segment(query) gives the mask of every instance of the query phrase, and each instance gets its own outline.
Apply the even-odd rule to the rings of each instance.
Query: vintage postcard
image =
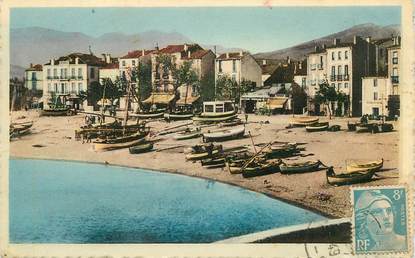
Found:
[[[6,257],[387,257],[413,257],[413,220],[414,74],[413,6],[411,1],[268,1],[110,1],[6,1],[1,4],[1,59],[0,116],[1,220],[0,255]]]

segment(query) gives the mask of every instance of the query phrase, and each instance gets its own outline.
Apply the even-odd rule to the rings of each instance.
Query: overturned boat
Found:
[[[243,136],[245,132],[245,127],[243,126],[214,132],[206,133],[203,134],[203,138],[205,142],[224,141],[239,138]]]

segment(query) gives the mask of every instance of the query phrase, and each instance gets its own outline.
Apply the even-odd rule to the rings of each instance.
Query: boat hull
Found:
[[[239,138],[243,136],[245,132],[245,128],[243,127],[241,128],[236,129],[232,130],[227,130],[223,132],[205,133],[203,136],[205,142],[213,142],[230,140]]]
[[[291,123],[292,126],[298,127],[302,127],[314,124],[318,122],[319,120],[319,118],[305,117],[298,117],[300,118],[295,118]]]
[[[355,162],[347,165],[346,168],[347,172],[351,173],[353,172],[360,171],[363,169],[368,169],[376,171],[379,171],[383,166],[383,158],[382,160],[370,162],[363,163],[359,163]]]
[[[278,165],[274,164],[268,164],[264,166],[262,166],[248,167],[243,169],[241,168],[242,177],[247,178],[259,176],[268,175],[274,173],[279,172],[279,168]]]
[[[132,154],[137,154],[147,152],[153,149],[153,144],[151,143],[146,143],[138,145],[129,148],[129,152]]]
[[[375,172],[374,170],[365,170],[367,171],[356,172],[343,174],[335,175],[326,175],[327,179],[327,182],[332,185],[344,185],[360,183],[366,182],[370,180],[373,176]]]
[[[281,173],[286,173],[284,174],[291,173],[302,173],[314,171],[318,169],[321,163],[319,162],[321,161],[315,161],[317,162],[304,163],[304,165],[296,165],[298,166],[287,164],[282,164],[280,165],[280,169]]]
[[[202,123],[216,123],[228,121],[236,118],[237,116],[237,114],[233,114],[235,115],[231,115],[222,117],[210,117],[196,116],[192,117],[193,122]]]
[[[130,141],[126,142],[118,143],[94,143],[94,150],[98,152],[107,151],[125,148],[131,147],[139,144],[144,142],[145,140],[144,136],[143,138]]]
[[[187,154],[186,157],[185,155],[186,160],[193,160],[191,161],[197,160],[201,160],[218,156],[220,152],[219,151],[218,149],[214,150],[213,149],[211,156],[210,156],[208,152],[194,153]]]
[[[325,131],[329,128],[329,124],[327,123],[322,124],[324,123],[321,124],[307,125],[305,128],[307,132],[312,132]]]
[[[193,114],[182,114],[168,113],[164,113],[163,115],[166,120],[189,120],[195,115]]]
[[[176,140],[184,140],[200,137],[201,135],[201,131],[195,131],[197,132],[192,132],[184,134],[178,134],[172,137]]]

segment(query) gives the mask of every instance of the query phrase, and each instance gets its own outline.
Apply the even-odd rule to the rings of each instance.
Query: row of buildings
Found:
[[[357,116],[364,114],[385,115],[394,116],[399,115],[399,78],[400,36],[377,40],[355,36],[351,42],[342,42],[338,39],[334,39],[331,45],[316,46],[313,52],[309,53],[304,60],[294,61],[288,57],[284,60],[257,60],[248,52],[243,51],[217,54],[196,44],[169,45],[160,49],[156,47],[151,50],[134,50],[119,58],[114,58],[107,54],[98,57],[92,54],[75,53],[53,59],[42,65],[32,65],[26,70],[25,81],[28,89],[41,91],[43,96],[49,96],[53,94],[67,94],[70,100],[80,106],[80,95],[86,92],[91,84],[101,82],[103,78],[109,78],[114,81],[119,77],[130,77],[131,69],[145,63],[151,66],[151,74],[152,94],[145,102],[168,104],[175,96],[172,91],[174,80],[172,72],[165,69],[159,59],[161,55],[169,55],[177,66],[189,61],[199,80],[211,76],[215,81],[221,76],[227,76],[239,84],[243,81],[249,81],[256,90],[241,97],[240,105],[245,112],[253,112],[264,103],[280,103],[275,108],[290,109],[289,93],[293,92],[293,85],[299,86],[306,93],[307,99],[304,109],[310,113],[319,114],[324,110],[314,100],[320,84],[327,83],[347,96],[347,100],[340,104],[339,110],[342,115]],[[184,85],[178,88],[179,96],[178,103],[192,104],[201,95],[193,85]],[[88,104],[84,104],[82,108],[87,108]]]

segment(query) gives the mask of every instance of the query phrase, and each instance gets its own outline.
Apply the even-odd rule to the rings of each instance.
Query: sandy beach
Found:
[[[207,169],[203,168],[200,163],[186,162],[183,148],[202,142],[200,138],[181,141],[173,140],[173,134],[162,136],[163,140],[155,144],[155,151],[136,155],[129,154],[128,149],[118,150],[98,153],[92,150],[92,144],[74,140],[74,131],[84,124],[84,115],[80,114],[69,117],[40,117],[36,111],[20,112],[13,112],[13,123],[28,120],[34,120],[31,134],[11,141],[10,148],[10,156],[22,158],[56,159],[106,163],[117,165],[149,169],[182,174],[215,180],[247,188],[321,213],[334,218],[350,216],[349,186],[334,187],[327,184],[324,170],[309,173],[285,175],[279,173],[246,179],[239,175],[232,175],[225,168]],[[341,125],[343,131],[335,132],[319,132],[309,133],[303,128],[285,128],[293,117],[289,115],[261,116],[249,115],[246,132],[250,131],[255,143],[265,143],[273,141],[305,143],[300,146],[306,148],[301,154],[310,154],[306,157],[294,157],[289,159],[299,161],[320,159],[325,165],[334,167],[336,172],[345,169],[346,161],[352,159],[367,160],[384,159],[384,167],[371,182],[358,185],[388,185],[397,183],[399,174],[398,167],[398,145],[399,129],[397,121],[393,123],[395,128],[394,132],[378,134],[347,132],[347,121],[358,120],[347,118],[337,118],[330,120],[330,124],[336,124]],[[167,123],[163,121],[155,121],[147,124],[155,131],[181,124],[187,123],[182,121]],[[227,141],[222,143],[224,147],[231,147],[243,145],[251,145],[251,140],[248,136],[242,139]],[[161,150],[176,145],[184,145],[177,148]],[[327,117],[322,117],[319,121],[329,121]],[[212,130],[218,128],[210,127],[202,130]]]

